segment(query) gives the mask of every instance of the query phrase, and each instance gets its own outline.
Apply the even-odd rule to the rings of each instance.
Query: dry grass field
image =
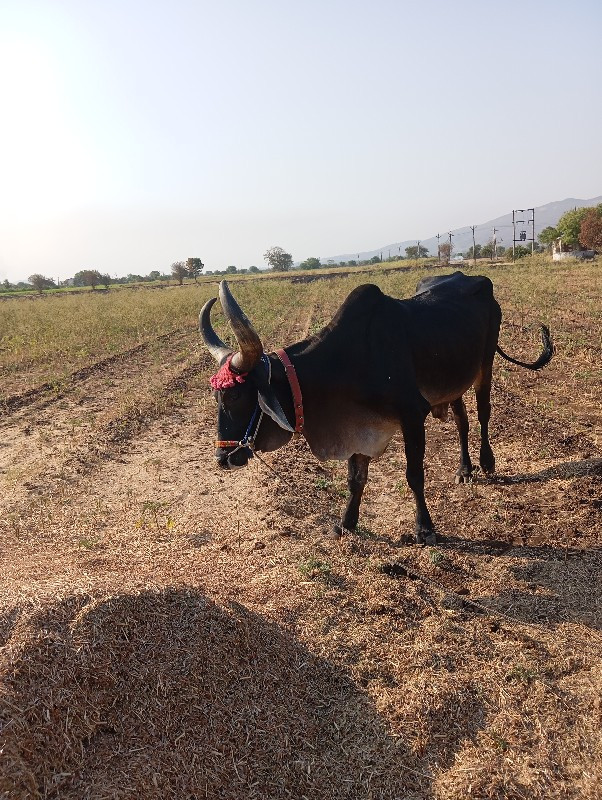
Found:
[[[558,350],[549,368],[535,374],[495,359],[491,436],[499,473],[492,479],[456,486],[453,479],[459,454],[454,423],[427,420],[426,495],[443,544],[425,548],[403,543],[413,524],[413,502],[405,484],[402,442],[396,441],[371,468],[358,533],[335,541],[326,536],[344,504],[346,465],[317,463],[302,440],[228,475],[214,467],[215,407],[207,382],[215,366],[201,345],[195,316],[217,285],[3,301],[0,312],[0,797],[12,800],[186,800],[190,798],[326,800],[599,799],[602,788],[602,263],[553,265],[544,258],[475,270],[492,278],[504,315],[500,343],[506,352],[529,361],[539,350],[536,322],[549,323]],[[319,330],[353,287],[369,280],[395,296],[410,296],[423,271],[417,269],[294,283],[287,280],[231,281],[232,289],[271,350]],[[475,403],[468,397],[472,452],[478,451]]]

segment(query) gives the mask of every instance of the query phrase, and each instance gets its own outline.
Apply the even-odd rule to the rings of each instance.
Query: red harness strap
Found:
[[[303,433],[304,424],[303,403],[301,390],[295,369],[288,355],[284,349],[274,351],[284,366],[286,376],[289,382],[292,394],[295,413],[295,433],[299,434]]]

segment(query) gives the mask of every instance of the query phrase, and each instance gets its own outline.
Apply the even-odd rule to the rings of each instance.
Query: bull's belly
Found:
[[[441,352],[422,361],[415,361],[416,381],[419,390],[423,397],[433,406],[451,402],[462,396],[471,388],[478,377],[483,365],[483,359],[482,352],[485,344],[475,344],[471,347],[467,347],[461,362],[453,350],[446,351],[441,347]]]
[[[450,384],[443,386],[428,386],[420,387],[420,391],[422,395],[429,403],[431,407],[452,402],[466,393],[475,382],[478,372],[475,375],[468,378],[463,382],[459,382],[455,384]]]
[[[370,416],[359,416],[354,419],[349,417],[344,427],[336,431],[332,430],[326,435],[319,436],[319,442],[308,441],[312,452],[320,461],[335,460],[348,460],[353,454],[359,454],[374,458],[380,457],[385,450],[391,439],[400,429],[399,423],[392,419],[375,418]]]
[[[468,391],[472,385],[473,382],[466,384],[459,384],[451,388],[447,387],[445,389],[441,388],[435,389],[421,389],[420,394],[433,406],[437,406],[443,403],[450,403],[455,400],[456,400]]]

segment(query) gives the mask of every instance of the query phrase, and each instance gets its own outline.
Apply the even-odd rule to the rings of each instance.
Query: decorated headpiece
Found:
[[[237,383],[240,384],[244,382],[248,372],[241,373],[233,371],[231,364],[233,354],[231,354],[217,372],[210,379],[210,385],[214,390],[221,391],[234,387]]]

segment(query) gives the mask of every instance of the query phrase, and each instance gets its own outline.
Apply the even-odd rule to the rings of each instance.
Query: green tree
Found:
[[[87,270],[82,270],[76,273],[73,279],[74,286],[84,287],[89,286],[94,290],[101,282],[101,276],[98,270],[85,269]]]
[[[257,273],[260,271],[258,267],[254,265],[249,267],[249,273]]]
[[[579,235],[582,221],[587,214],[590,208],[584,207],[570,210],[561,216],[556,226],[560,236],[562,236],[563,244],[575,248],[579,248]]]
[[[292,266],[293,260],[292,255],[288,253],[282,248],[278,246],[274,246],[266,251],[264,258],[272,269],[275,271],[288,271]]]
[[[108,273],[104,273],[106,274],[101,274],[100,279],[100,281],[105,288],[107,290],[112,282],[112,279]]]
[[[161,273],[157,270],[153,270],[149,273],[148,277],[148,281],[156,281],[161,279]]]
[[[202,271],[204,267],[203,261],[199,258],[188,258],[186,262],[186,266],[188,271],[188,277],[193,278],[196,282]]]
[[[584,248],[594,250],[602,248],[602,204],[588,210],[581,223],[579,237],[579,242]]]
[[[234,265],[230,265],[226,267],[225,272],[225,273],[230,274],[236,274],[238,271],[236,266]]]
[[[484,253],[482,251],[482,246],[479,244],[475,244],[473,253],[473,248],[472,244],[467,251],[465,257],[468,259],[472,259],[481,257]]]
[[[427,257],[429,253],[428,249],[421,245],[417,245],[411,246],[405,248],[406,257],[409,259],[414,259]]]
[[[306,270],[310,270],[317,269],[321,268],[322,266],[320,259],[315,257],[311,257],[300,263],[300,269]]]
[[[56,286],[55,282],[51,280],[40,274],[37,273],[32,275],[28,279],[29,283],[40,293],[42,293],[44,289],[55,288]]]
[[[531,248],[526,246],[517,244],[514,250],[514,259],[519,259],[531,255]]]
[[[188,274],[188,270],[185,261],[177,261],[172,263],[171,268],[171,272],[174,279],[177,280],[179,285],[182,285],[184,279]]]
[[[545,247],[551,248],[554,241],[561,235],[556,227],[548,226],[539,233],[537,238],[539,243]]]

